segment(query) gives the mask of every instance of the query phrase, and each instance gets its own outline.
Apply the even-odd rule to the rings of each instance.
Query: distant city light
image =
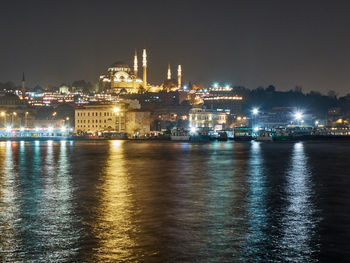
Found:
[[[23,132],[24,131],[24,127],[20,127],[20,131]]]
[[[115,106],[113,110],[116,114],[117,113],[120,111],[120,108],[116,107]]]
[[[254,114],[252,115],[257,115],[259,112],[258,108],[253,108],[252,112]]]
[[[197,128],[195,127],[191,127],[190,130],[191,133],[195,133],[197,130]]]
[[[187,88],[186,84],[185,86],[184,84],[183,89],[186,90]]]
[[[218,83],[214,83],[213,86],[214,88],[218,88],[219,87]]]
[[[230,87],[231,86],[227,85],[226,84],[225,89],[229,90],[227,89],[230,89]]]
[[[65,132],[66,131],[66,127],[63,126],[61,129],[62,132]]]
[[[51,132],[53,131],[53,127],[49,126],[51,127],[48,127],[48,131]]]
[[[259,127],[254,127],[254,129],[252,129],[256,132],[259,131]]]
[[[11,132],[11,127],[9,126],[6,127],[6,132]]]

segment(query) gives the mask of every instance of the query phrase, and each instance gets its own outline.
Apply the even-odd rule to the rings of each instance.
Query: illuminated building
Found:
[[[181,88],[182,72],[181,65],[178,66],[178,80],[171,79],[171,73],[170,64],[168,67],[167,78],[162,85],[153,85],[147,82],[148,67],[147,64],[147,53],[146,49],[143,49],[142,56],[142,78],[138,76],[138,60],[137,53],[135,50],[133,70],[129,66],[129,65],[123,62],[116,62],[111,65],[108,69],[106,74],[100,76],[99,80],[101,91],[105,93],[116,94],[131,94],[149,92],[158,92],[163,90],[170,91],[174,91]]]
[[[116,131],[125,132],[125,112],[121,105],[113,104],[101,105],[87,105],[81,108],[75,109],[75,131],[80,132],[95,133],[101,131]],[[118,123],[116,122],[118,117]]]
[[[120,94],[141,93],[147,91],[155,92],[159,91],[159,87],[150,85],[147,82],[147,56],[146,49],[143,49],[142,58],[142,62],[143,74],[142,79],[138,77],[138,61],[136,49],[135,51],[133,71],[125,62],[116,62],[108,68],[108,74],[100,76],[100,85],[103,92]]]
[[[60,89],[58,90],[60,94],[69,94],[70,92],[70,87],[66,85],[62,85],[58,88]]]
[[[130,100],[126,101],[122,101],[118,103],[98,104],[91,104],[75,109],[75,132],[80,133],[90,133],[95,134],[101,132],[112,132],[127,133],[133,136],[136,135],[141,135],[149,133],[150,129],[150,112],[140,110],[140,104],[134,100]]]
[[[172,77],[171,68],[169,63],[168,65],[167,77],[166,79],[162,84],[162,90],[167,91],[167,92],[179,90],[181,89],[182,73],[181,65],[178,65],[178,76],[177,80],[173,78]]]
[[[222,110],[228,112],[232,114],[240,114],[242,105],[243,97],[235,94],[234,89],[228,85],[224,86],[221,86],[217,84],[212,85],[214,86],[208,88],[204,90],[202,97],[204,105],[209,108],[216,110]]]
[[[194,128],[196,128],[204,130],[220,130],[225,128],[227,120],[227,114],[223,112],[219,112],[214,110],[199,108],[195,107],[197,108],[192,108],[189,112],[189,127]]]

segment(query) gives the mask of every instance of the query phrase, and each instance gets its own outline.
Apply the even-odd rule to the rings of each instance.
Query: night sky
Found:
[[[139,65],[141,65],[141,49],[147,47],[149,64],[148,71],[148,79],[151,84],[158,84],[166,78],[167,64],[171,63],[174,75],[176,64],[182,64],[184,81],[201,82],[209,84],[215,81],[254,88],[274,84],[278,90],[291,90],[297,85],[302,86],[304,91],[316,90],[324,93],[332,89],[342,95],[350,92],[350,1],[282,1],[270,1],[264,0],[250,1],[131,1],[31,1],[8,1],[1,3],[0,28],[0,82],[11,80],[19,85],[24,70],[28,86],[69,83],[81,79],[97,82],[99,75],[105,72],[111,63],[121,60],[131,65],[135,48],[139,51]]]

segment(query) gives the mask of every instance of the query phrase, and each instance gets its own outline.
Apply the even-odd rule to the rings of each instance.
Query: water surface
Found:
[[[247,143],[227,142],[199,143],[105,141],[62,141],[26,142],[0,142],[0,262],[335,262],[348,261],[350,254],[350,142]]]

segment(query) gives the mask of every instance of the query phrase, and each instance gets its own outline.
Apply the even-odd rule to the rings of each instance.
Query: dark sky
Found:
[[[277,1],[260,0],[256,1],[243,0],[239,1],[193,1],[189,0],[155,1],[150,0],[138,1],[38,1],[8,1],[1,3],[0,26],[0,81],[11,80],[19,84],[23,70],[25,72],[29,86],[68,83],[80,79],[84,79],[96,82],[100,74],[106,71],[107,67],[114,62],[120,60],[132,64],[132,58],[135,47],[140,53],[142,48],[147,48],[149,59],[149,81],[155,84],[161,82],[166,76],[167,64],[172,63],[174,75],[176,64],[182,64],[184,80],[209,84],[215,81],[254,88],[273,84],[280,90],[288,90],[301,85],[305,91],[316,90],[323,92],[333,89],[342,94],[350,93],[350,1],[313,1],[309,0]]]

